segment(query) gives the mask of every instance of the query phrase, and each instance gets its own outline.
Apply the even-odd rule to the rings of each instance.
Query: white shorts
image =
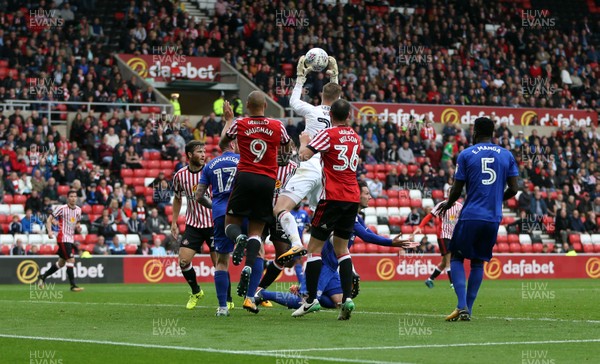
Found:
[[[296,205],[302,201],[306,197],[308,200],[310,208],[314,210],[318,204],[321,195],[322,187],[322,169],[320,157],[320,154],[315,154],[312,158],[307,161],[301,162],[300,165],[293,176],[286,184],[284,188],[281,192],[281,196],[286,196],[294,201]]]

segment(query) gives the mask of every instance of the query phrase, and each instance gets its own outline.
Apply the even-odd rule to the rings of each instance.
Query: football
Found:
[[[314,72],[320,72],[324,70],[328,65],[329,60],[328,59],[328,55],[323,49],[319,48],[312,48],[306,53],[305,58],[305,66],[312,66]]]

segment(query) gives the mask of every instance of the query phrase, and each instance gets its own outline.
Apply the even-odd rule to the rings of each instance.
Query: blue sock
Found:
[[[264,261],[261,257],[257,257],[252,267],[252,273],[250,279],[248,290],[246,297],[250,297],[251,299],[254,295],[259,284],[263,273]]]
[[[261,293],[264,299],[270,301],[275,302],[286,307],[296,309],[300,307],[302,299],[298,296],[288,292],[275,292],[263,290]]]
[[[300,291],[306,291],[306,282],[302,264],[296,264],[294,267],[295,272],[300,286]]]
[[[453,279],[454,289],[458,299],[458,303],[457,308],[461,309],[467,307],[466,298],[466,277],[463,263],[464,261],[463,259],[457,260],[451,259],[451,268]]]
[[[471,269],[468,281],[467,294],[467,305],[471,314],[472,314],[472,308],[480,287],[482,283],[484,271],[483,262],[475,262],[471,261]]]
[[[227,271],[215,271],[214,279],[215,283],[216,292],[219,304],[219,307],[227,307],[227,301],[229,282],[229,275]]]
[[[333,309],[337,308],[336,304],[332,301],[330,297],[326,296],[321,296],[317,298],[321,306],[327,308],[333,308]]]

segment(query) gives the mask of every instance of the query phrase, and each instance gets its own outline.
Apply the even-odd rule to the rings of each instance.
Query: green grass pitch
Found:
[[[184,363],[270,363],[274,364],[353,363],[527,363],[548,364],[571,363],[598,363],[600,359],[600,288],[598,280],[484,281],[470,322],[445,322],[444,317],[454,309],[455,297],[446,280],[438,279],[435,289],[427,289],[422,282],[361,282],[361,294],[355,300],[357,307],[350,321],[337,321],[337,311],[327,310],[295,319],[290,316],[292,311],[278,305],[254,315],[241,309],[241,299],[236,299],[236,307],[229,318],[215,318],[216,300],[213,284],[202,284],[206,295],[195,310],[186,311],[187,289],[186,284],[138,285],[99,284],[85,286],[85,292],[71,293],[66,285],[49,286],[43,293],[27,285],[0,286],[2,310],[0,330],[0,363]],[[285,289],[289,284],[276,283],[273,288]]]

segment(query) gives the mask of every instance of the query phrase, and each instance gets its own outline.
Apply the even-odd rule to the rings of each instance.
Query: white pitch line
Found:
[[[138,343],[118,342],[98,340],[93,340],[66,338],[46,337],[29,336],[6,334],[0,334],[0,338],[19,339],[43,341],[52,341],[78,343],[104,345],[158,349],[189,351],[216,353],[235,355],[253,355],[258,356],[279,358],[293,360],[299,359],[302,360],[317,360],[337,362],[356,363],[381,364],[409,364],[400,362],[376,361],[372,360],[329,357],[301,356],[296,355],[297,350],[253,351],[230,350],[210,348],[200,348],[181,346],[159,345]]]
[[[495,342],[473,343],[438,344],[424,345],[389,346],[371,347],[345,347],[323,348],[309,348],[305,349],[299,348],[295,348],[292,350],[299,352],[313,352],[318,351],[322,352],[333,351],[352,351],[375,350],[390,350],[413,349],[451,348],[458,347],[494,346],[529,345],[565,344],[570,343],[585,343],[600,342],[600,338],[596,339],[568,340],[529,341],[521,342]],[[275,351],[269,350],[260,352],[264,353],[270,353]]]
[[[0,302],[42,304],[62,304],[85,305],[95,305],[130,306],[138,307],[141,306],[164,307],[183,307],[179,304],[154,304],[132,303],[108,302],[99,302],[53,301],[31,300],[0,300]],[[580,323],[600,324],[600,320],[572,320],[556,318],[549,318],[539,317],[535,318],[519,317],[509,317],[483,316],[482,319],[514,321],[532,321],[555,322]],[[354,311],[358,314],[379,315],[406,316],[441,318],[445,317],[443,315],[408,312],[400,312],[396,313],[392,312],[360,311]],[[338,310],[324,310],[320,312],[334,313],[338,313]],[[195,307],[209,309],[214,308],[217,306],[197,306]]]

